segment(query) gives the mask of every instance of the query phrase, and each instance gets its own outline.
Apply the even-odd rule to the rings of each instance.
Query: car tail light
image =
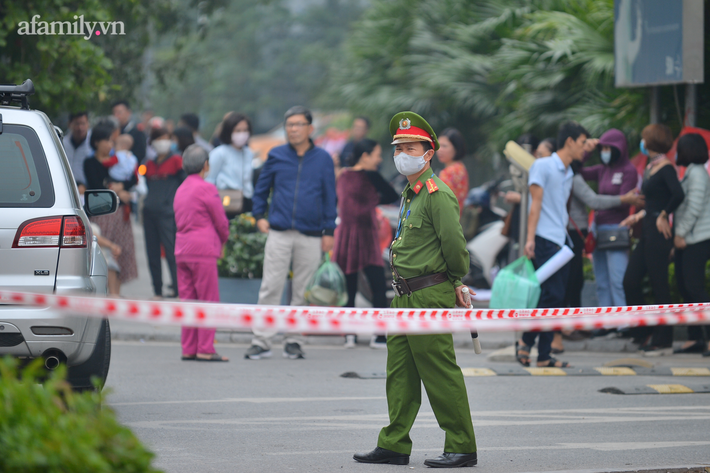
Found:
[[[63,247],[86,247],[86,240],[87,240],[85,227],[81,218],[74,216],[64,217],[63,227],[62,244]]]
[[[13,248],[28,248],[59,247],[61,242],[61,247],[86,247],[87,243],[86,230],[81,218],[74,216],[56,217],[47,217],[29,220],[25,222],[19,227],[13,243]]]
[[[13,248],[28,247],[54,247],[59,246],[59,240],[61,235],[62,217],[49,217],[30,220],[23,223],[19,228],[13,244]]]

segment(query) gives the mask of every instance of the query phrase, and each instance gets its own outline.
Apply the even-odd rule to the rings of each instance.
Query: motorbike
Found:
[[[507,210],[497,206],[498,198],[505,194],[504,189],[512,189],[512,181],[501,177],[470,190],[466,199],[461,224],[468,242],[466,246],[470,256],[470,272],[461,280],[464,284],[480,289],[490,289],[494,278],[499,269],[507,265],[509,261],[510,245],[510,239],[502,234]]]

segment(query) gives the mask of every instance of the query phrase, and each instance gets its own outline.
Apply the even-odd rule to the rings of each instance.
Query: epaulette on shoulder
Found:
[[[433,179],[428,179],[426,182],[427,189],[429,193],[430,194],[431,194],[439,190],[438,186],[436,184]]]

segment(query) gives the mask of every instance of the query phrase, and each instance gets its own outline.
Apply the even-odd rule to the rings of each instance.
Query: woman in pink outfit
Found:
[[[190,145],[183,154],[183,168],[187,177],[177,190],[174,200],[174,210],[177,229],[175,249],[177,268],[178,290],[181,300],[219,301],[217,261],[220,258],[222,247],[229,237],[229,225],[216,187],[203,179],[209,171],[209,157],[206,151],[198,145]],[[228,359],[216,353],[214,347],[215,329],[183,327],[181,336],[182,344],[182,360],[213,361],[228,361]]]

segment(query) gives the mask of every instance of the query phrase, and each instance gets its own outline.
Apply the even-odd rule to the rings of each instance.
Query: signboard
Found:
[[[626,87],[684,83],[702,83],[704,72],[703,54],[704,32],[704,11],[703,0],[614,0],[614,16],[615,86]]]

